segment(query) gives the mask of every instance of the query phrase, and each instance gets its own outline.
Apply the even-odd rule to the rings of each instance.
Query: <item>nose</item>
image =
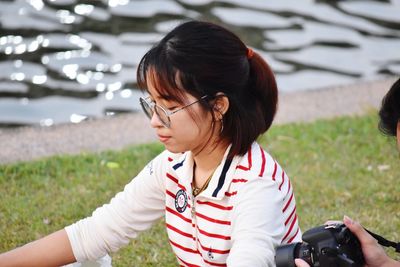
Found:
[[[163,125],[160,120],[157,114],[155,113],[157,112],[153,112],[153,114],[151,118],[150,123],[151,127],[156,128],[162,127]]]

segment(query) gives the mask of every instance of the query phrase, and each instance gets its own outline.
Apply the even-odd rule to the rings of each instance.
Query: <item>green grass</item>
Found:
[[[394,139],[383,136],[377,129],[377,118],[374,114],[361,117],[349,117],[306,124],[293,124],[274,126],[267,134],[260,138],[260,142],[284,168],[294,184],[300,222],[303,231],[321,224],[328,219],[341,219],[344,214],[361,221],[367,228],[392,240],[400,240],[400,209],[399,156]],[[164,148],[158,144],[148,144],[129,148],[122,151],[80,155],[54,157],[34,162],[0,166],[0,251],[5,251],[45,235],[88,215],[97,207],[108,200],[136,175],[147,162]],[[176,266],[176,261],[168,243],[162,220],[150,230],[113,255],[113,266],[153,266],[155,262],[160,266]]]

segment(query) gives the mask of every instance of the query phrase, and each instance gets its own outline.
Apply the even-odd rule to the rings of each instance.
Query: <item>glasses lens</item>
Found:
[[[153,115],[153,111],[149,104],[145,99],[141,98],[140,99],[140,103],[143,110],[146,115],[149,119],[151,119]]]
[[[169,117],[164,109],[157,105],[155,105],[154,110],[155,108],[155,112],[163,125],[167,127],[171,126],[170,125],[170,121]]]

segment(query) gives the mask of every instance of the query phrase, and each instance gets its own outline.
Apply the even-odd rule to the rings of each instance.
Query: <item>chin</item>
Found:
[[[188,151],[181,148],[179,148],[172,146],[164,145],[165,149],[172,153],[177,153],[175,154],[182,153]]]

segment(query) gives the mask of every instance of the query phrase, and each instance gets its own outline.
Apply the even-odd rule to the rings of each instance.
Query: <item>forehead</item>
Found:
[[[176,74],[174,78],[168,77],[166,73],[162,73],[158,72],[155,68],[149,68],[146,74],[146,87],[147,91],[152,97],[164,99],[170,101],[175,101],[183,104],[185,98],[187,97],[187,93],[181,85],[180,87],[179,75]]]

